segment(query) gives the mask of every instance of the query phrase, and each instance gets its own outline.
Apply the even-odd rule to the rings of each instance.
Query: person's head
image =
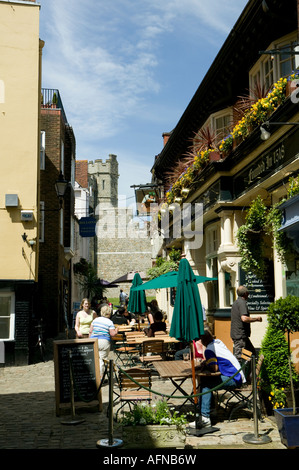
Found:
[[[244,298],[246,300],[248,298],[249,292],[247,288],[248,287],[243,286],[239,286],[237,289],[237,295],[240,297]]]
[[[205,327],[204,330],[204,334],[200,336],[200,338],[202,345],[206,346],[214,340],[212,339],[214,339],[212,334],[208,327]]]
[[[101,316],[106,318],[110,318],[111,314],[111,306],[110,308],[107,304],[107,306],[103,306],[101,309]]]
[[[118,316],[119,315],[123,315],[126,309],[124,307],[120,307],[117,311]]]
[[[80,309],[89,309],[90,307],[90,303],[88,298],[83,298],[80,305]]]
[[[155,322],[161,322],[163,319],[163,315],[161,311],[158,311],[154,313],[153,317]]]

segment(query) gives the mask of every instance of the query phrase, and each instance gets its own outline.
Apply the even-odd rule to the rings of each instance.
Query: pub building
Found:
[[[232,342],[230,338],[230,318],[231,306],[236,297],[236,290],[239,285],[246,285],[251,293],[247,304],[252,315],[257,314],[263,316],[263,322],[254,324],[251,329],[251,338],[254,345],[259,348],[267,326],[267,310],[269,303],[290,293],[298,295],[299,264],[298,219],[299,198],[295,199],[295,215],[290,200],[280,206],[284,216],[281,229],[289,232],[297,249],[286,265],[281,262],[270,241],[265,238],[267,271],[263,277],[244,271],[240,265],[241,258],[236,238],[237,231],[245,222],[246,213],[252,202],[259,196],[268,208],[285,199],[290,177],[297,178],[299,171],[299,105],[295,87],[288,96],[286,81],[280,81],[283,76],[288,80],[297,68],[298,60],[298,6],[296,0],[250,0],[244,9],[174,129],[164,135],[164,146],[160,154],[156,156],[151,170],[153,186],[160,188],[161,207],[168,208],[170,224],[175,219],[171,204],[182,210],[184,204],[202,204],[202,241],[199,247],[190,243],[190,239],[182,233],[178,238],[170,228],[169,235],[158,242],[153,240],[153,257],[166,256],[173,247],[180,250],[189,261],[195,274],[218,278],[199,285],[201,300],[206,311],[207,319],[216,334],[232,351]],[[252,100],[251,107],[261,96],[254,98],[254,90],[268,90],[261,97],[266,97],[274,88],[279,89],[281,83],[283,96],[265,118],[265,123],[257,120],[237,139],[235,130],[240,123],[240,96]],[[203,141],[201,130],[208,128],[216,135],[217,146],[214,141],[212,146],[223,151],[212,152],[207,162],[177,185],[174,180],[169,185],[169,172],[175,173],[179,163],[192,153],[198,156],[202,153],[192,146]],[[173,292],[162,288],[158,293],[159,306],[166,311],[170,322],[172,316]],[[232,147],[224,152],[223,142],[234,134]],[[192,228],[197,224],[193,210]]]

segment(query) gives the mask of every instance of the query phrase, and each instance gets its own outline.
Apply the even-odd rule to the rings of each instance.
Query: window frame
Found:
[[[260,58],[249,71],[249,85],[251,90],[254,89],[255,83],[255,78],[259,73],[259,82],[261,86],[267,86],[265,78],[265,64],[272,60],[273,68],[272,66],[273,76],[273,83],[269,83],[269,88],[282,77],[288,76],[292,72],[290,72],[285,75],[281,74],[281,54],[273,54],[273,57],[269,54],[263,54]],[[268,46],[266,50],[281,49],[289,46],[290,47],[295,43],[297,43],[297,32],[293,32],[285,36],[281,37],[274,41]],[[299,56],[295,54],[293,56],[289,56],[290,60],[294,59],[295,69],[299,67]],[[296,46],[294,49],[297,50]]]
[[[9,322],[9,337],[3,339],[0,335],[0,340],[3,341],[14,341],[15,339],[15,293],[11,291],[0,291],[0,297],[9,297],[11,298],[10,307],[10,311],[11,311],[9,316],[0,315],[0,318],[7,318]]]
[[[46,133],[45,131],[41,131],[40,134],[40,170],[45,170],[45,164],[46,142]]]

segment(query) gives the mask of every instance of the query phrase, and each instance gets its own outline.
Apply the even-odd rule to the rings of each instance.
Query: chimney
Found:
[[[165,148],[165,146],[168,141],[171,134],[171,132],[166,132],[162,134],[164,146]]]

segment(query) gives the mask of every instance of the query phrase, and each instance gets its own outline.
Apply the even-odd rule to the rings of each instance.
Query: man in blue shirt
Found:
[[[246,382],[244,374],[238,361],[235,356],[231,353],[221,340],[217,339],[214,339],[208,328],[204,328],[204,334],[200,338],[203,345],[206,348],[204,352],[205,360],[202,366],[213,372],[220,372],[220,374],[216,376],[211,376],[201,377],[200,389],[203,394],[201,397],[199,427],[207,427],[211,426],[210,416],[212,393],[205,393],[213,388],[225,382],[221,389],[230,389],[238,387]],[[196,427],[196,422],[189,423],[189,427]],[[233,378],[228,379],[233,376]]]

